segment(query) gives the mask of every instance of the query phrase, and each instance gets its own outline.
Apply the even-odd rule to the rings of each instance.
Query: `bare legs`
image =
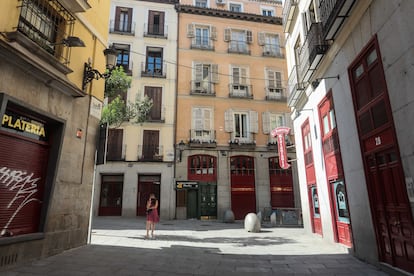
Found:
[[[148,239],[149,237],[149,231],[151,231],[151,237],[154,238],[155,223],[151,221],[147,221],[146,224],[146,237],[144,237]]]

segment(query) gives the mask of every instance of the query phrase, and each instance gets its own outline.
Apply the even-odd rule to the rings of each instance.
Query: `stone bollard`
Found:
[[[276,212],[272,212],[271,216],[270,217],[271,224],[272,226],[276,226],[277,223],[276,218]]]
[[[244,223],[244,227],[246,231],[251,232],[256,232],[254,233],[260,232],[261,228],[261,224],[256,214],[254,213],[248,213],[245,217]]]
[[[233,223],[235,220],[234,214],[232,210],[226,210],[224,214],[223,222],[224,221],[226,223]]]

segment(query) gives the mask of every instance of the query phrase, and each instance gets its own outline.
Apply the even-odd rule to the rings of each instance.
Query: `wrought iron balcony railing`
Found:
[[[147,144],[145,145],[138,145],[138,161],[142,161],[157,162],[163,161],[163,147],[162,145],[154,144]]]
[[[291,73],[289,74],[288,85],[288,93],[289,91],[288,100],[288,106],[293,107],[291,106],[295,106],[297,101],[300,97],[303,92],[304,94],[304,87],[303,83],[299,83],[298,80],[298,67],[296,64],[292,69]]]
[[[120,21],[110,20],[110,25],[109,32],[112,33],[116,33],[126,35],[131,35],[131,36],[135,35],[135,22],[123,21],[122,20]]]
[[[229,44],[228,53],[233,53],[250,55],[250,51],[248,43],[243,41],[239,41],[232,40]]]
[[[352,8],[356,1],[354,0],[321,0],[319,5],[320,17],[322,25],[323,36],[325,40],[329,40],[334,39],[339,29],[348,16]]]
[[[190,94],[193,95],[213,96],[215,96],[214,85],[215,84],[210,81],[202,80],[198,80],[194,81],[191,81],[191,89]]]
[[[168,26],[166,25],[158,25],[154,24],[152,25],[148,25],[146,22],[144,25],[144,37],[151,37],[167,39],[168,37]]]
[[[275,101],[284,101],[284,103],[287,99],[286,96],[285,89],[280,87],[279,88],[273,87],[266,87],[265,90],[266,96],[266,100]]]
[[[294,25],[293,23],[297,15],[297,6],[299,1],[297,0],[285,0],[282,12],[283,20],[284,31],[286,32],[290,32],[290,28]]]
[[[142,62],[141,65],[141,76],[144,77],[162,78],[166,78],[166,67],[167,67],[165,63],[155,64],[148,64],[147,66],[145,62]]]
[[[216,145],[216,131],[214,130],[204,130],[191,129],[190,132],[190,138],[189,145],[192,147],[215,147]]]
[[[229,84],[229,97],[234,98],[244,98],[251,99],[253,98],[252,89],[252,85],[243,84],[233,83],[234,84]]]

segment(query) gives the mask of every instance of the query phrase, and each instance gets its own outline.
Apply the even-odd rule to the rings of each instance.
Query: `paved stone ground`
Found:
[[[263,227],[259,233],[251,233],[244,230],[243,222],[225,223],[214,221],[184,220],[161,221],[157,226],[155,239],[145,239],[145,221],[141,218],[95,217],[93,223],[91,244],[67,251],[61,254],[1,272],[0,275],[12,276],[35,275],[71,275],[219,275],[366,275],[388,275],[375,267],[361,261],[348,254],[346,248],[339,245],[329,243],[314,235],[307,234],[300,228]]]

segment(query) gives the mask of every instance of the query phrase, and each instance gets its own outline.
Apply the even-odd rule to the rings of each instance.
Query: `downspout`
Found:
[[[179,58],[179,48],[180,26],[180,20],[179,3],[174,5],[177,12],[177,37],[176,58],[176,70],[175,89],[174,106],[175,106],[173,130],[174,134],[174,139],[173,143],[174,147],[174,161],[173,182],[173,189],[176,191],[175,185],[176,179],[176,174],[177,146],[177,123],[178,101],[178,80],[179,62],[178,64]],[[177,192],[175,192],[175,197],[174,219],[176,219],[177,197]]]

